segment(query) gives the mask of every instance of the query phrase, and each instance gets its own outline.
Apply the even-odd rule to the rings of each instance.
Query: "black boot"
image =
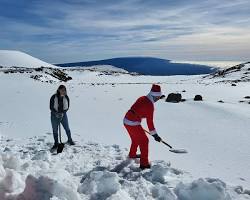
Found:
[[[149,165],[145,165],[147,166],[140,165],[140,169],[143,170],[152,168],[151,167],[150,163]]]
[[[54,143],[53,148],[52,146],[51,151],[53,151],[57,149],[58,147],[58,143]]]
[[[75,145],[75,142],[71,139],[72,140],[68,140],[67,144],[71,145]]]

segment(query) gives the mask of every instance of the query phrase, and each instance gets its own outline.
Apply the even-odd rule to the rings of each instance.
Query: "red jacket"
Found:
[[[143,96],[139,98],[138,98],[136,102],[132,105],[131,109],[126,113],[124,120],[124,124],[133,126],[140,125],[142,119],[145,118],[146,118],[148,127],[151,134],[155,134],[156,133],[153,120],[154,110],[154,106],[153,101],[151,98],[151,96]]]

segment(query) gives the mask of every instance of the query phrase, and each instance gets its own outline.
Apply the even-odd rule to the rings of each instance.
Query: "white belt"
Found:
[[[126,118],[124,118],[123,123],[126,125],[133,126],[137,126],[141,124],[141,122],[137,121],[133,121],[129,120]]]

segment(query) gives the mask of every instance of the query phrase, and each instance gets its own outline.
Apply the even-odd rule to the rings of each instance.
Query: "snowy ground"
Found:
[[[125,74],[119,76],[103,75],[99,76],[100,72],[80,72],[74,71],[69,74],[74,79],[66,84],[69,89],[68,93],[71,99],[71,108],[68,114],[73,136],[77,142],[77,146],[73,148],[68,147],[62,155],[57,156],[51,155],[47,151],[53,142],[51,132],[48,106],[50,97],[55,91],[59,84],[42,83],[29,78],[28,74],[0,74],[0,88],[1,92],[0,111],[0,133],[2,137],[0,145],[2,160],[0,166],[0,197],[6,193],[24,193],[22,198],[19,194],[19,199],[34,199],[29,197],[28,190],[39,195],[41,187],[48,196],[39,198],[45,200],[54,195],[54,199],[100,199],[108,197],[112,199],[170,199],[191,200],[250,199],[249,194],[239,194],[250,188],[250,116],[248,100],[243,97],[249,96],[250,83],[240,83],[235,87],[225,83],[212,84],[212,79],[201,83],[200,76],[180,76],[166,77],[132,76]],[[138,164],[133,161],[122,163],[125,159],[130,141],[122,124],[122,120],[125,113],[138,96],[147,94],[152,84],[160,82],[166,94],[173,92],[187,90],[181,94],[188,101],[177,104],[173,104],[162,101],[156,104],[155,123],[160,135],[175,147],[188,149],[189,153],[185,155],[177,155],[169,152],[167,148],[151,139],[150,144],[150,156],[154,169],[143,172],[137,170]],[[204,102],[194,102],[192,99],[196,93],[204,96]],[[221,99],[226,103],[218,103]],[[222,179],[225,183],[215,178]]]

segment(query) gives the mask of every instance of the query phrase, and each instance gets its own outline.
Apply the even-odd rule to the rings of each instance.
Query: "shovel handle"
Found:
[[[166,141],[161,140],[161,142],[167,146],[171,149],[172,149],[172,146],[165,142]]]
[[[167,146],[172,149],[172,146],[165,142],[166,141],[161,140],[161,142]],[[143,129],[146,133],[150,134],[150,132],[144,129]]]

